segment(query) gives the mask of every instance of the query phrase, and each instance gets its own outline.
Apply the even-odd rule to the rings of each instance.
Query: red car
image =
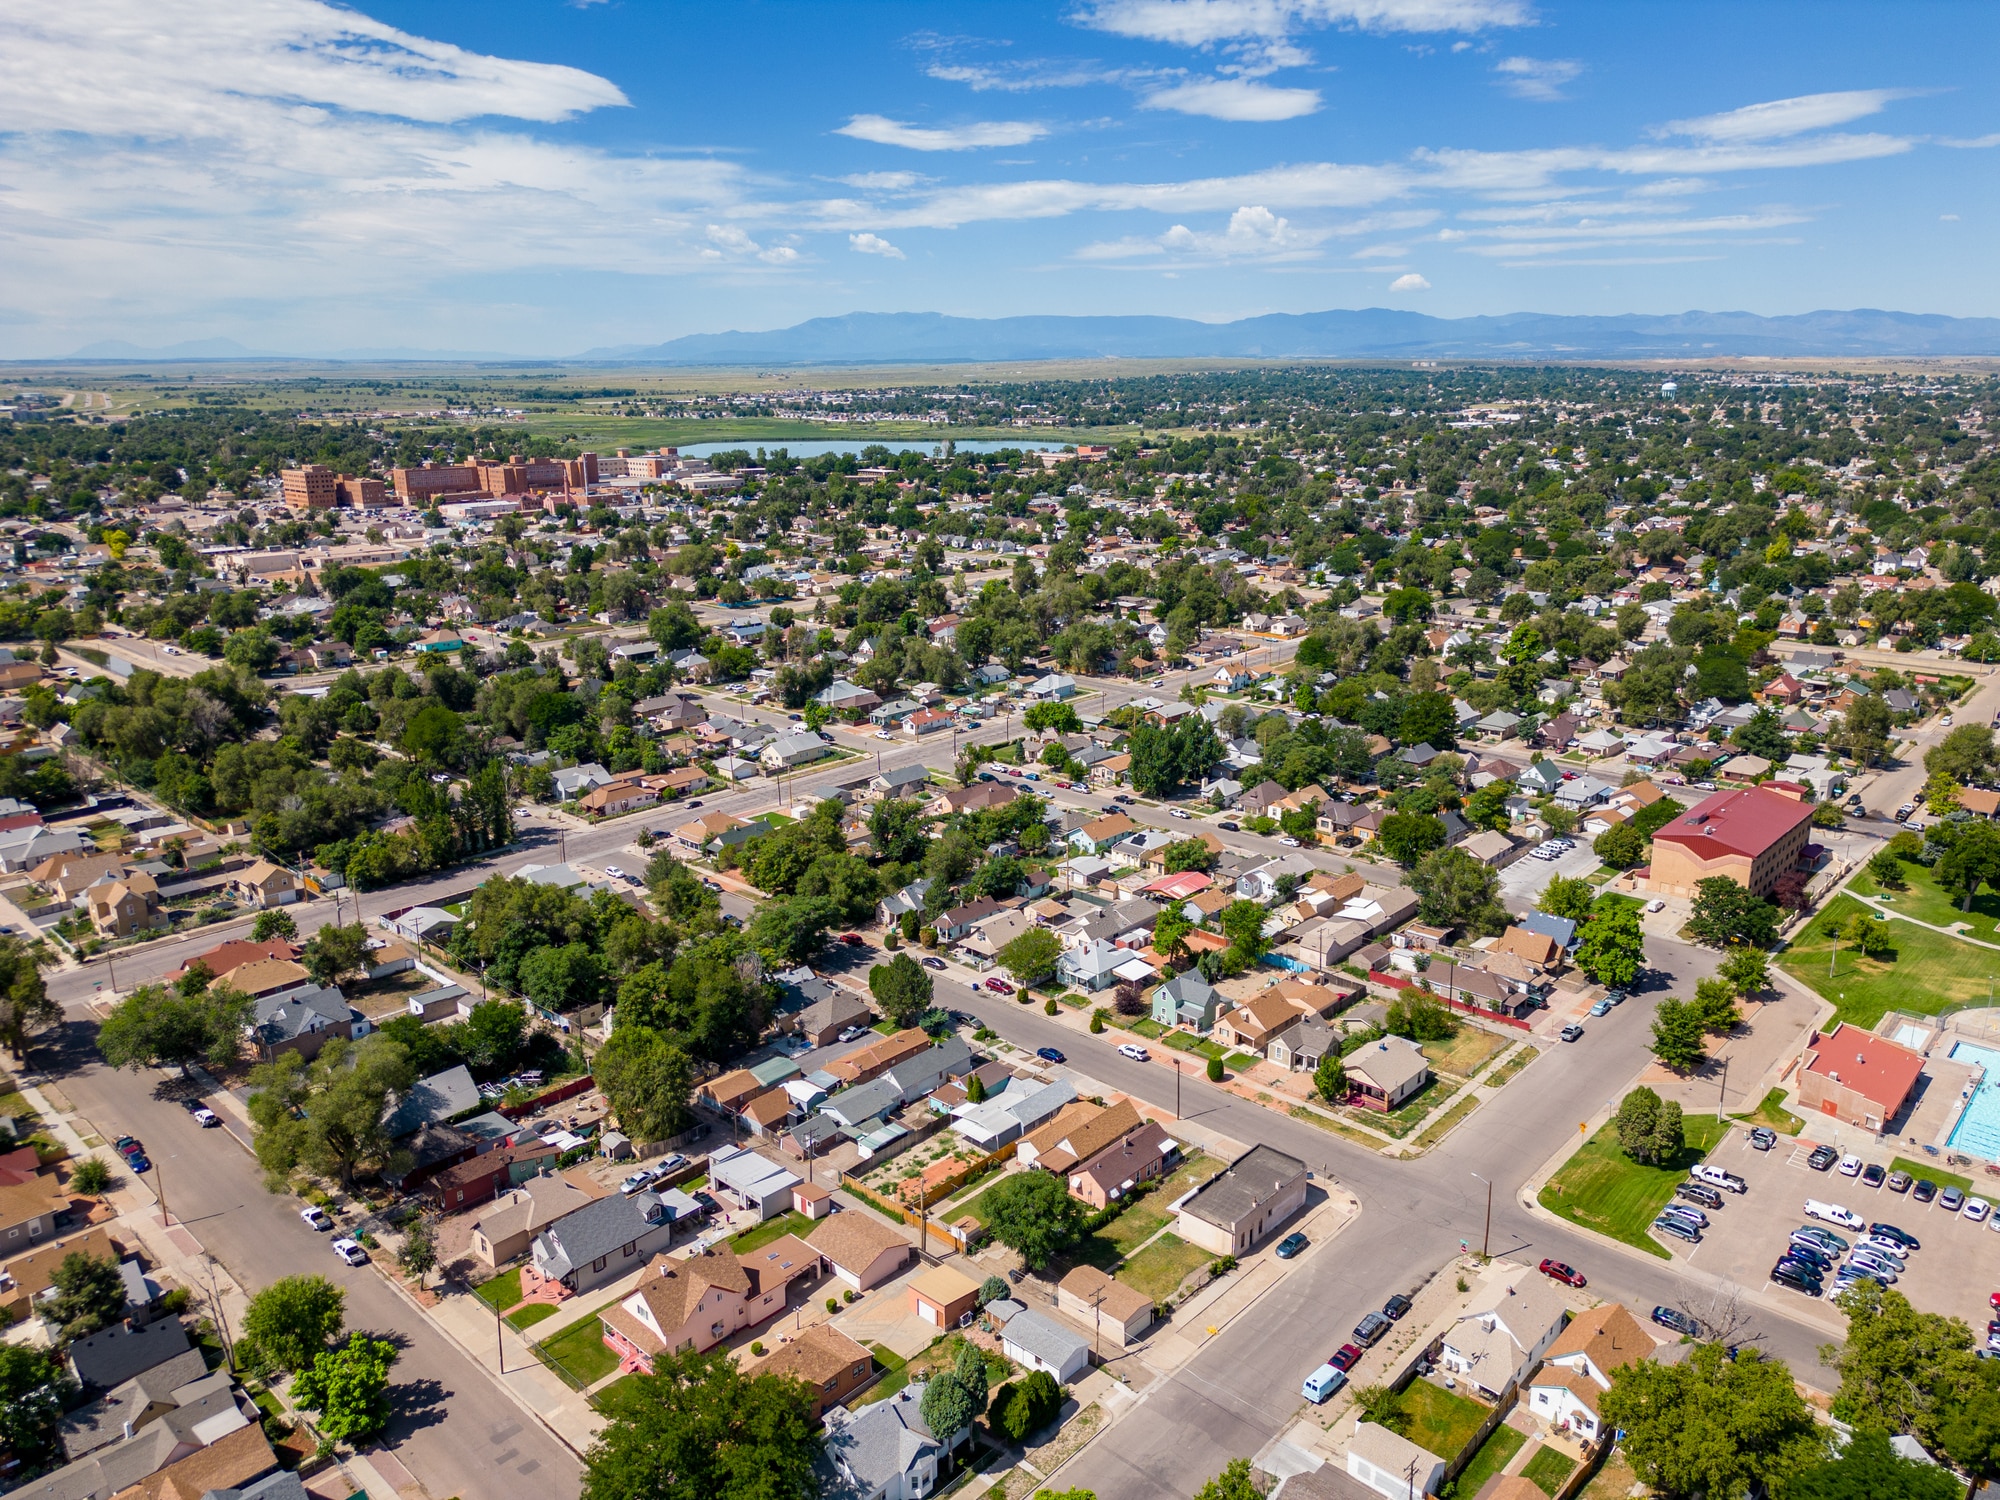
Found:
[[[1014,994],[1014,986],[997,978],[987,978],[984,982],[985,987],[992,992],[1003,994]]]
[[[1335,1368],[1343,1372],[1349,1371],[1362,1356],[1363,1352],[1358,1346],[1352,1343],[1342,1345],[1329,1361]]]
[[[846,933],[841,936],[840,941],[847,946],[854,947],[864,946],[865,941],[859,933]]]
[[[1566,1264],[1550,1259],[1543,1259],[1539,1268],[1543,1274],[1572,1287],[1579,1288],[1586,1286],[1587,1282],[1583,1274]]]

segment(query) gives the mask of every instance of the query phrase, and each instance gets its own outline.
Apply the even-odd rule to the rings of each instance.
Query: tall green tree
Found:
[[[1469,937],[1497,936],[1508,926],[1508,917],[1499,900],[1498,872],[1457,847],[1436,850],[1419,860],[1409,873],[1409,885],[1420,897],[1420,920],[1437,926],[1462,929]]]
[[[22,1056],[33,1037],[61,1023],[62,1007],[50,998],[40,970],[53,961],[45,944],[38,942],[30,944],[11,934],[0,936],[0,1043],[17,1056]]]
[[[255,1367],[268,1371],[296,1372],[309,1368],[343,1331],[346,1292],[323,1275],[298,1274],[273,1281],[253,1295],[243,1315],[239,1350]]]
[[[1028,1268],[1037,1271],[1067,1250],[1082,1237],[1083,1205],[1069,1194],[1064,1180],[1043,1172],[1019,1172],[1004,1177],[987,1194],[988,1225],[1000,1242],[1021,1254]]]
[[[820,1490],[812,1464],[819,1445],[811,1389],[799,1380],[768,1374],[744,1375],[724,1349],[663,1355],[655,1360],[655,1374],[631,1377],[611,1419],[586,1455],[582,1500],[814,1500]]]
[[[324,1437],[336,1443],[355,1443],[383,1431],[390,1418],[389,1371],[399,1357],[395,1344],[355,1330],[344,1345],[318,1353],[311,1367],[297,1374],[292,1386],[292,1398],[299,1407],[315,1414],[315,1427]]]
[[[1062,943],[1047,929],[1037,926],[1022,933],[1003,946],[996,955],[1001,965],[1022,985],[1029,985],[1052,974],[1062,953]]]
[[[1544,913],[1581,924],[1590,919],[1598,889],[1588,880],[1581,877],[1565,877],[1558,875],[1551,880],[1537,903],[1537,909]]]
[[[874,965],[869,972],[868,983],[871,994],[887,1018],[899,1028],[911,1026],[932,1004],[934,984],[930,973],[907,953],[898,953],[889,962]]]
[[[1687,1003],[1670,995],[1662,1000],[1656,1010],[1652,1028],[1651,1052],[1664,1065],[1678,1072],[1691,1072],[1707,1061],[1707,1053],[1701,1015]]]
[[[1849,1320],[1845,1343],[1822,1347],[1821,1358],[1841,1375],[1833,1406],[1834,1415],[1855,1426],[1891,1433],[1912,1433],[1928,1444],[1937,1445],[1941,1420],[1952,1391],[1971,1380],[1974,1365],[1972,1332],[1962,1320],[1917,1310],[1901,1292],[1863,1282],[1841,1293],[1836,1303]]]
[[[1767,949],[1776,939],[1777,908],[1750,893],[1745,887],[1726,875],[1699,880],[1686,933],[1704,945],[1720,948],[1743,944]]]
[[[1636,981],[1644,966],[1644,939],[1637,908],[1625,902],[1607,903],[1601,897],[1582,931],[1577,950],[1577,964],[1593,981],[1612,988],[1629,989]]]
[[[1696,1344],[1686,1360],[1672,1366],[1643,1358],[1617,1369],[1599,1404],[1606,1424],[1624,1430],[1623,1451],[1640,1478],[1665,1500],[1743,1495],[1759,1484],[1776,1487],[1823,1460],[1829,1444],[1783,1362],[1746,1347],[1732,1361],[1719,1343]]]
[[[1962,893],[1962,909],[1969,912],[1973,896],[1981,884],[2000,891],[2000,828],[1983,820],[1962,825],[1935,867],[1938,884],[1945,889]]]
[[[344,978],[365,974],[370,966],[367,931],[358,921],[347,925],[327,924],[316,931],[303,945],[299,961],[317,983],[323,986],[337,986]]]
[[[76,1389],[48,1351],[15,1344],[0,1344],[0,1444],[26,1462],[60,1456],[57,1441],[59,1426]]]
[[[1902,1457],[1891,1447],[1888,1433],[1864,1430],[1855,1432],[1835,1457],[1795,1472],[1777,1492],[1778,1500],[1960,1500],[1966,1488],[1947,1468]]]
[[[1742,947],[1728,954],[1718,969],[1719,976],[1730,985],[1735,994],[1748,998],[1766,990],[1770,984],[1770,970],[1767,956],[1759,950]]]
[[[1444,846],[1448,835],[1443,822],[1426,814],[1397,812],[1384,818],[1376,833],[1376,841],[1388,857],[1407,868],[1415,865],[1424,855]]]
[[[96,1257],[80,1250],[65,1254],[50,1276],[55,1295],[41,1303],[42,1316],[59,1330],[63,1339],[74,1340],[109,1326],[123,1315],[127,1299],[117,1260],[110,1256]]]
[[[98,1050],[113,1068],[178,1067],[184,1072],[198,1061],[214,1068],[227,1067],[241,1055],[256,1003],[248,996],[228,987],[210,987],[190,996],[149,984],[133,991],[111,1011],[98,1030]]]
[[[687,1128],[691,1116],[689,1102],[694,1080],[694,1065],[685,1051],[666,1037],[636,1020],[629,1022],[621,1015],[612,1035],[593,1059],[593,1077],[628,1135],[641,1142],[667,1140]]]
[[[254,1147],[273,1191],[285,1189],[293,1172],[302,1168],[349,1186],[361,1165],[386,1161],[392,1145],[382,1122],[390,1097],[405,1092],[416,1080],[415,1070],[401,1045],[378,1033],[355,1043],[339,1038],[329,1041],[309,1064],[291,1051],[251,1070],[249,1110],[255,1132]]]
[[[1262,904],[1249,899],[1239,899],[1231,902],[1218,916],[1218,924],[1235,949],[1249,962],[1254,962],[1264,950],[1266,941],[1262,930],[1270,914]]]

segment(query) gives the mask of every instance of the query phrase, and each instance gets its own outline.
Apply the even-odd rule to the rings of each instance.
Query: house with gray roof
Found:
[[[642,1191],[630,1195],[616,1194],[590,1202],[545,1226],[532,1240],[529,1253],[535,1270],[546,1279],[560,1282],[575,1292],[587,1291],[643,1267],[654,1253],[670,1246],[674,1222],[656,1193]]]
[[[932,881],[927,877],[911,883],[881,901],[877,910],[885,927],[897,922],[905,912],[915,912],[921,915]]]
[[[1001,1332],[1002,1348],[1007,1357],[1032,1370],[1046,1370],[1060,1383],[1067,1383],[1087,1369],[1089,1362],[1089,1340],[1084,1336],[1034,1311],[1023,1311],[1008,1320]]]
[[[970,1072],[974,1066],[972,1048],[962,1037],[953,1033],[925,1051],[913,1055],[892,1066],[881,1076],[894,1082],[900,1092],[901,1102],[908,1103],[927,1096],[950,1078]]]
[[[767,767],[790,768],[816,760],[830,753],[830,747],[815,733],[807,731],[779,735],[760,750],[758,758]]]
[[[900,1107],[904,1098],[901,1088],[887,1073],[867,1082],[834,1094],[822,1103],[819,1112],[839,1123],[849,1133],[857,1133],[871,1128],[890,1112]]]
[[[569,801],[596,787],[609,783],[612,778],[607,769],[596,763],[587,763],[554,772],[551,782],[560,801]]]
[[[947,1447],[935,1437],[920,1413],[926,1382],[914,1382],[891,1397],[853,1410],[838,1405],[826,1411],[825,1431],[815,1463],[821,1500],[918,1500],[933,1493]],[[952,1447],[970,1435],[969,1427],[954,1435]]]
[[[64,1355],[71,1374],[79,1384],[96,1389],[112,1389],[181,1354],[192,1347],[185,1330],[177,1318],[168,1317],[142,1326],[126,1320],[72,1341]]]
[[[1157,988],[1152,995],[1152,1017],[1158,1024],[1168,1027],[1185,1024],[1204,1034],[1212,1028],[1223,1003],[1222,998],[1197,969],[1190,969]]]
[[[481,1102],[477,1086],[466,1066],[462,1064],[416,1082],[403,1096],[385,1110],[383,1124],[390,1140],[399,1140],[428,1125],[438,1125],[476,1109]]]
[[[349,1005],[339,989],[308,984],[257,999],[248,1033],[262,1061],[271,1061],[282,1051],[295,1051],[307,1058],[314,1057],[327,1040],[336,1037],[352,1040],[366,1035],[373,1026]]]

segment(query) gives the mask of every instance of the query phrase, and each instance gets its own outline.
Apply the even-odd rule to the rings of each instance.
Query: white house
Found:
[[[1406,1500],[1413,1493],[1434,1495],[1442,1483],[1446,1465],[1443,1459],[1387,1428],[1367,1421],[1359,1424],[1348,1447],[1347,1474],[1391,1500]]]
[[[1497,1400],[1510,1382],[1523,1378],[1562,1332],[1569,1310],[1550,1282],[1539,1276],[1519,1271],[1494,1279],[1485,1295],[1444,1335],[1440,1362],[1444,1368],[1471,1381],[1490,1400]]]
[[[1554,1429],[1573,1433],[1589,1444],[1600,1437],[1599,1397],[1610,1385],[1613,1372],[1627,1364],[1653,1356],[1657,1345],[1642,1323],[1621,1305],[1612,1302],[1577,1315],[1545,1353],[1543,1366],[1531,1380],[1528,1396],[1529,1411]]]
[[[1008,1358],[1031,1370],[1046,1370],[1060,1383],[1068,1383],[1088,1368],[1090,1345],[1086,1337],[1032,1311],[1021,1311],[1008,1320],[1001,1330],[1002,1349]]]

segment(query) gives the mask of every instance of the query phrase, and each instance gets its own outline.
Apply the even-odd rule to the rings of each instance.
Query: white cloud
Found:
[[[711,246],[702,252],[705,259],[714,260],[753,259],[769,265],[786,265],[798,262],[802,257],[794,246],[782,244],[766,248],[737,226],[708,224],[706,234]]]
[[[1314,89],[1275,87],[1243,78],[1211,78],[1187,82],[1144,96],[1142,106],[1149,109],[1163,109],[1237,122],[1271,122],[1292,119],[1316,112],[1321,106],[1321,95]]]
[[[1431,289],[1431,283],[1420,274],[1412,272],[1400,276],[1392,282],[1389,289],[1392,293],[1426,291]]]
[[[849,234],[850,248],[859,253],[881,256],[889,259],[902,260],[906,258],[902,250],[884,238],[869,232]]]
[[[906,192],[937,180],[917,173],[904,171],[884,171],[846,175],[835,179],[843,184],[867,191]]]
[[[981,122],[943,129],[921,127],[874,114],[853,116],[837,133],[870,142],[928,152],[1025,145],[1046,135],[1047,127],[1031,122]]]
[[[1720,113],[1669,122],[1656,134],[1684,136],[1715,142],[1749,142],[1779,139],[1811,131],[1827,129],[1878,113],[1894,100],[1910,97],[1911,90],[1873,89],[1822,93],[1760,103]]]
[[[1538,59],[1522,56],[1502,59],[1495,67],[1503,88],[1515,97],[1541,102],[1552,102],[1565,98],[1561,88],[1582,74],[1585,66],[1579,61],[1567,59]]]
[[[1146,259],[1195,259],[1223,262],[1298,260],[1307,256],[1328,237],[1329,231],[1301,229],[1262,205],[1238,207],[1221,233],[1198,231],[1178,222],[1163,233],[1150,239],[1136,237],[1085,246],[1077,252],[1079,259],[1095,261]]]
[[[1960,215],[1953,213],[1948,213],[1939,215],[1940,222],[1960,222]]]
[[[1095,0],[1073,17],[1079,24],[1125,36],[1191,47],[1206,47],[1228,42],[1277,41],[1310,27],[1345,26],[1380,32],[1476,31],[1489,27],[1527,24],[1533,13],[1525,0]]]

